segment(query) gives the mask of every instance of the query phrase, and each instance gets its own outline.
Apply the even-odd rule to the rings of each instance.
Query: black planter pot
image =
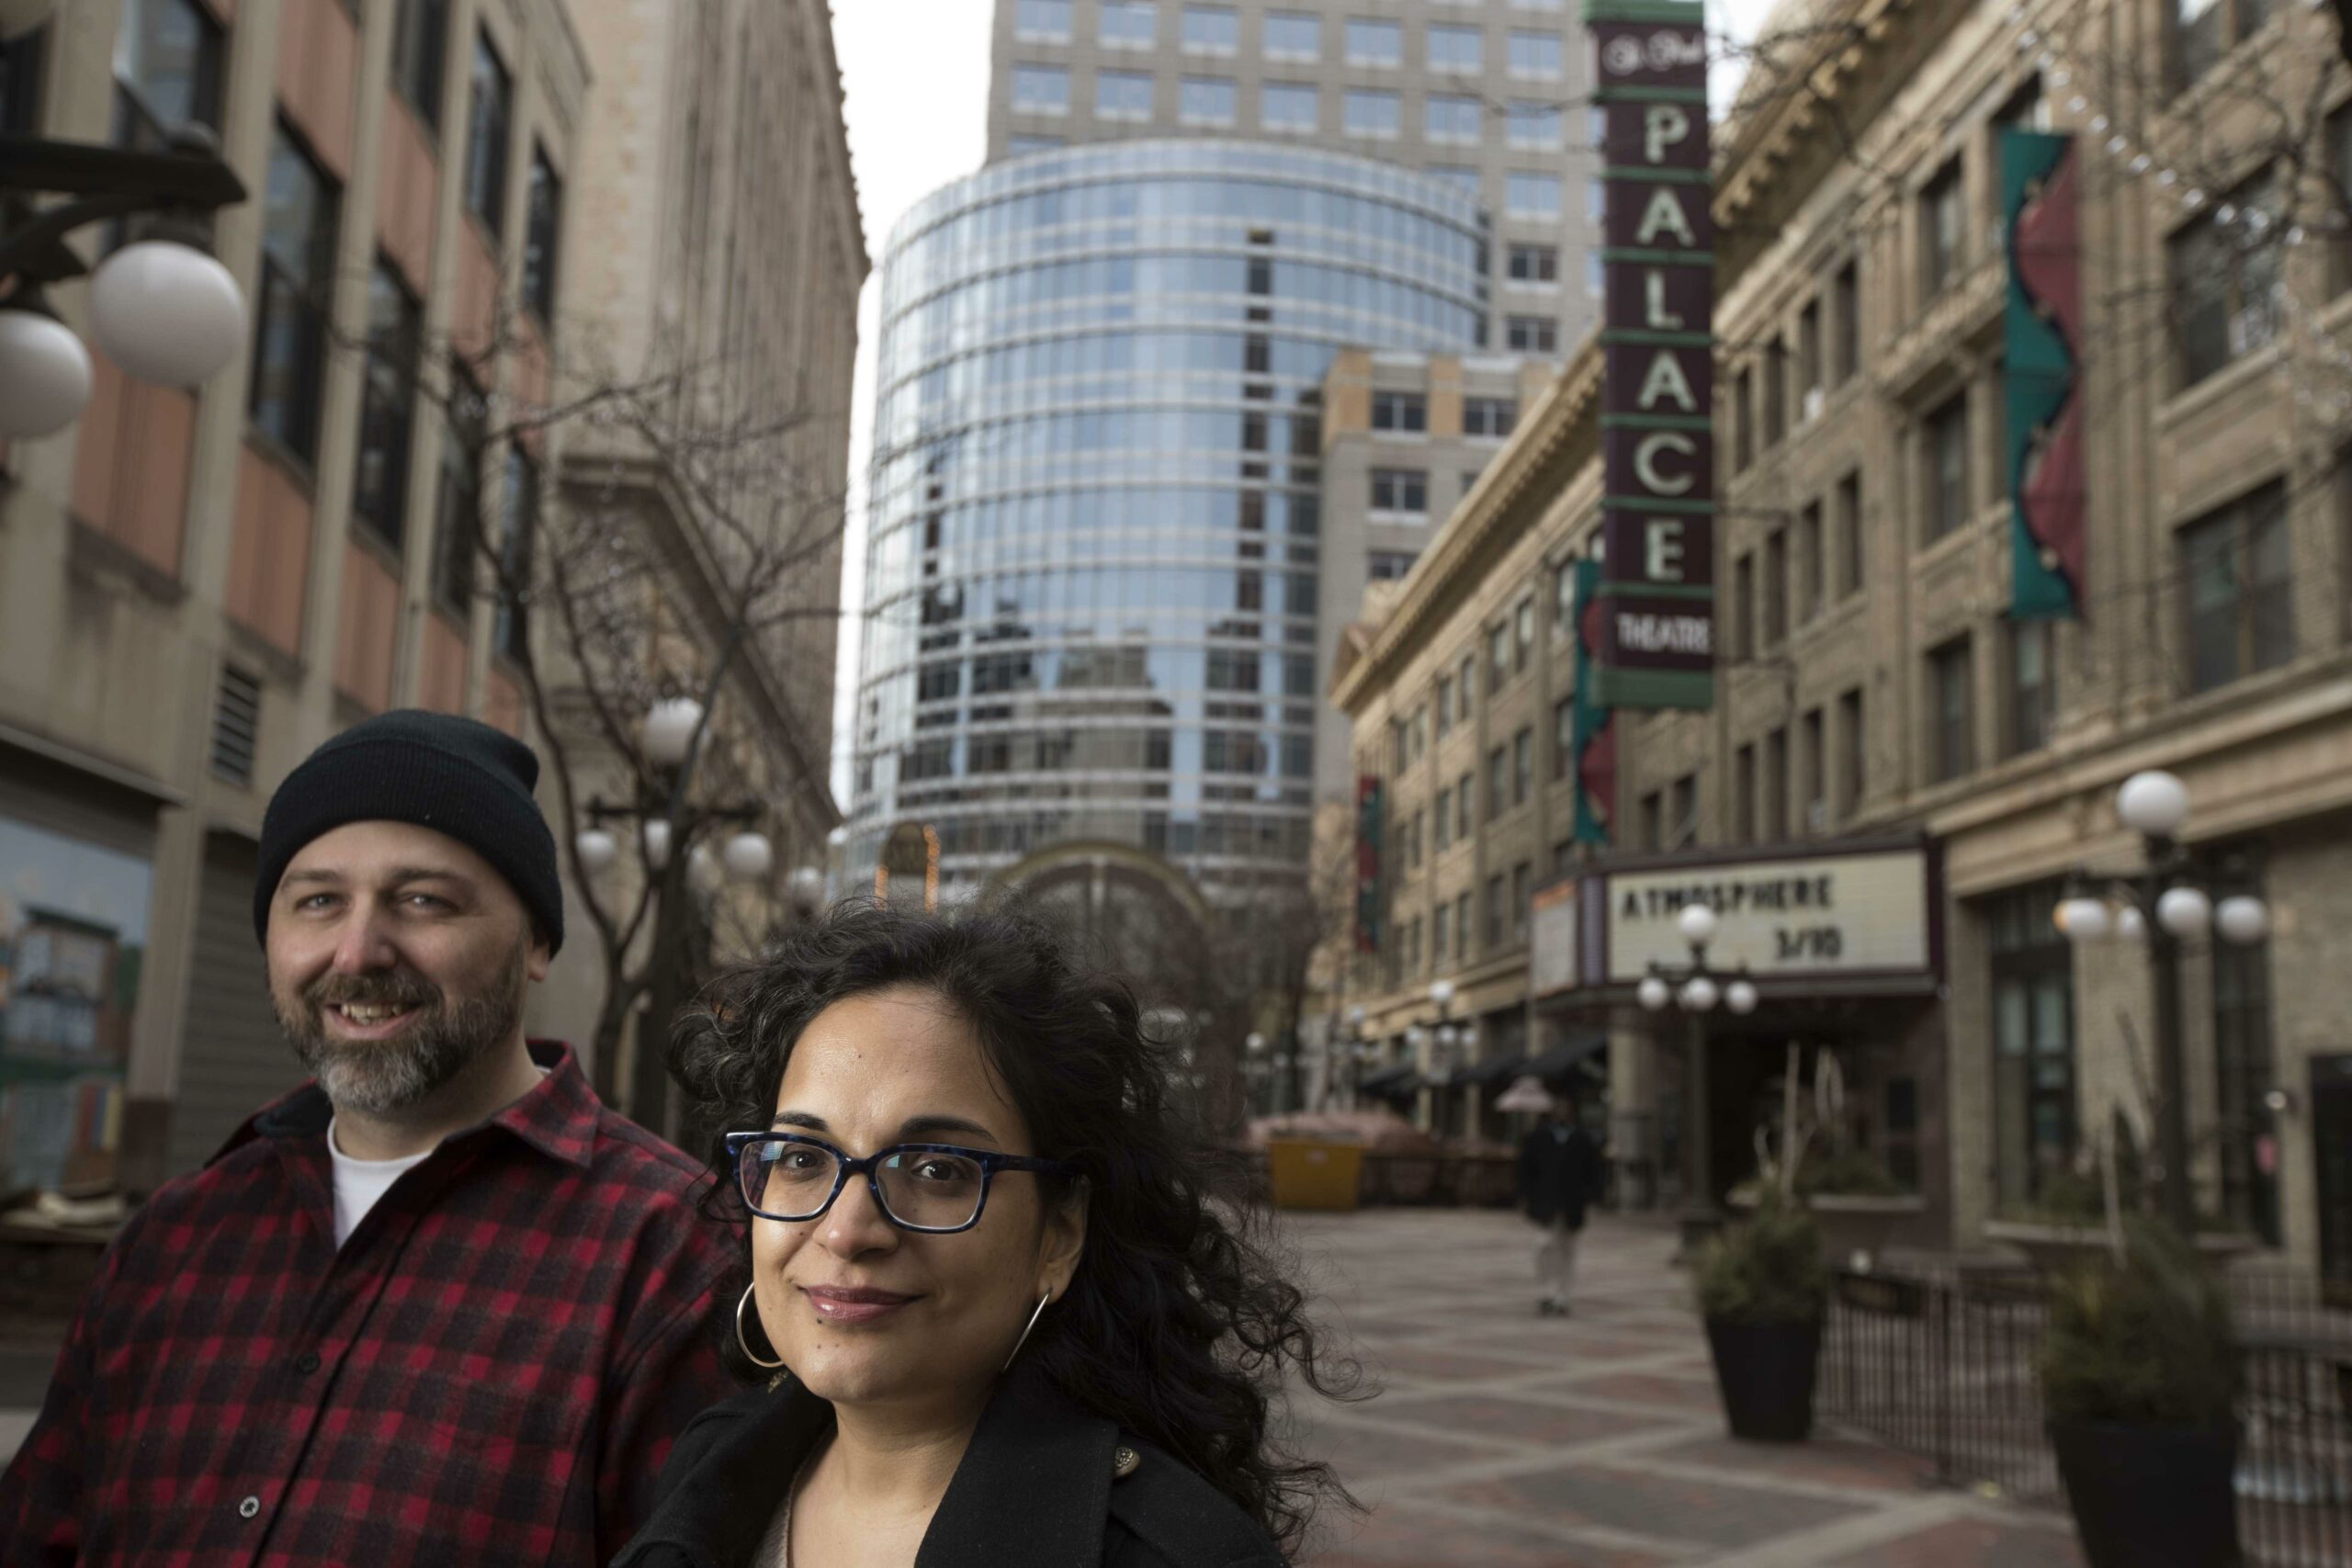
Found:
[[[2137,1568],[2159,1562],[2169,1568],[2233,1568],[2240,1562],[2233,1483],[2238,1434],[2234,1428],[2162,1428],[2052,1419],[2048,1430],[2089,1568]]]
[[[1731,1435],[1749,1440],[1785,1442],[1804,1441],[1810,1434],[1815,1381],[1822,1328],[1821,1321],[1754,1323],[1708,1319],[1705,1326]]]

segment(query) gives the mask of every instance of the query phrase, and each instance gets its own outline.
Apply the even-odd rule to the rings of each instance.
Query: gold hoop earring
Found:
[[[784,1359],[780,1355],[772,1359],[763,1359],[752,1350],[748,1343],[743,1322],[744,1309],[751,1302],[755,1286],[749,1286],[740,1300],[735,1315],[735,1334],[740,1349],[751,1363],[763,1370],[776,1370],[786,1365]]]
[[[1044,1310],[1054,1299],[1049,1290],[1042,1295],[1038,1303],[1001,1371],[1008,1371],[1029,1337]]]

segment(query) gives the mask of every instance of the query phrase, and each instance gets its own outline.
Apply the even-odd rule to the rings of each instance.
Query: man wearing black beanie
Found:
[[[553,839],[534,800],[538,759],[523,742],[469,718],[403,710],[368,720],[328,740],[284,781],[265,815],[254,914],[279,1021],[313,1081],[256,1113],[203,1170],[160,1189],[117,1237],[62,1352],[40,1418],[0,1483],[0,1562],[129,1562],[232,1556],[291,1564],[393,1562],[603,1563],[637,1530],[672,1438],[731,1386],[716,1352],[728,1238],[695,1203],[694,1162],[602,1106],[567,1046],[524,1038],[522,1007],[563,939],[563,909]]]

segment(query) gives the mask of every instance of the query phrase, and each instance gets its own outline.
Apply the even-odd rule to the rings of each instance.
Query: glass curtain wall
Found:
[[[969,881],[1058,840],[1104,838],[1163,853],[1210,890],[1273,886],[1302,875],[1308,844],[1315,705],[1322,378],[1340,346],[1457,353],[1480,346],[1487,247],[1476,202],[1442,181],[1320,150],[1188,141],[1114,143],[1035,154],[992,167],[934,194],[901,221],[885,259],[849,873],[869,874],[890,828],[912,820],[937,830],[944,882]]]

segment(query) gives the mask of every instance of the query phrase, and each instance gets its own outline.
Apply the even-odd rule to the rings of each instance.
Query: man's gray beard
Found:
[[[526,953],[520,942],[491,988],[483,994],[451,1006],[440,991],[412,972],[362,978],[329,976],[311,985],[292,1011],[273,991],[273,1003],[289,1043],[336,1109],[380,1116],[413,1107],[447,1084],[512,1034],[520,1017]],[[420,1007],[421,1016],[399,1035],[379,1042],[344,1043],[327,1037],[322,1014],[327,1004],[373,1000]]]

